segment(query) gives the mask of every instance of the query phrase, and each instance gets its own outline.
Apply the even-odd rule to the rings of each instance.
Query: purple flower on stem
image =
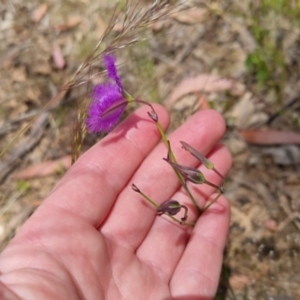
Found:
[[[116,58],[112,55],[105,55],[104,58],[104,64],[106,68],[108,78],[112,79],[120,89],[121,91],[123,90],[123,86],[121,82],[120,78],[118,75],[116,65],[115,66]]]
[[[104,56],[104,64],[107,70],[107,75],[109,79],[114,82],[108,82],[96,85],[93,90],[92,95],[92,102],[88,110],[88,115],[86,120],[86,124],[89,131],[94,133],[103,132],[109,132],[115,127],[119,120],[128,102],[123,95],[123,87],[120,79],[117,73],[117,69],[115,63],[116,59],[113,55],[109,54]]]

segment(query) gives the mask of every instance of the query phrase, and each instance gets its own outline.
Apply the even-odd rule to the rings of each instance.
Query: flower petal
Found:
[[[120,90],[123,90],[123,86],[121,82],[120,78],[118,74],[115,62],[116,62],[116,59],[112,54],[108,54],[104,56],[103,62],[107,70],[107,74],[108,78],[112,79],[116,84],[118,86]]]
[[[88,116],[86,120],[86,124],[89,131],[94,133],[103,132],[109,132],[115,127],[119,120],[127,104],[124,99],[120,90],[118,86],[114,84],[110,83],[103,83],[95,86],[92,96],[93,100],[89,108],[88,112]],[[103,114],[119,102],[124,102],[124,105],[119,106],[104,116]]]

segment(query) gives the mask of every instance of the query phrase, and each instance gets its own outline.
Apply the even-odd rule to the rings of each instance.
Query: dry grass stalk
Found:
[[[123,6],[116,5],[109,23],[103,35],[96,45],[93,51],[79,67],[68,83],[63,86],[59,93],[65,93],[73,88],[81,85],[85,85],[89,86],[91,79],[96,76],[103,75],[101,71],[91,75],[91,68],[98,68],[100,60],[106,53],[115,51],[122,48],[129,47],[143,40],[140,35],[144,33],[148,26],[157,21],[167,17],[183,6],[175,3],[171,0],[155,0],[151,5],[146,5],[137,0],[127,0]],[[85,124],[86,110],[88,103],[88,91],[85,97],[80,103],[78,110],[76,126],[74,125],[72,162],[75,162],[79,155],[86,132]],[[57,95],[51,99],[29,123],[21,130],[17,134],[4,148],[0,154],[0,159],[17,139],[30,128],[33,122],[35,122],[42,112],[50,108],[57,97]],[[123,24],[119,33],[113,36],[112,33],[115,26],[120,20]],[[106,47],[102,47],[104,40],[106,43]]]
[[[97,44],[91,55],[81,64],[73,78],[65,87],[69,89],[86,83],[89,85],[91,77],[89,74],[91,69],[96,65],[97,67],[101,59],[105,54],[114,52],[119,49],[132,46],[142,40],[141,35],[152,23],[167,17],[174,11],[180,8],[180,5],[172,5],[171,0],[157,1],[153,2],[150,6],[146,7],[138,1],[132,1],[128,0],[125,4],[124,8],[118,11],[118,6],[116,6],[110,21],[102,37]],[[77,123],[74,128],[72,154],[72,164],[76,161],[79,156],[82,145],[86,132],[85,120],[89,97],[86,95],[79,107],[77,115]],[[111,38],[111,34],[114,28],[121,20],[122,24],[121,29],[117,35]],[[102,50],[101,46],[105,40],[108,46]],[[92,77],[102,75],[99,72]]]

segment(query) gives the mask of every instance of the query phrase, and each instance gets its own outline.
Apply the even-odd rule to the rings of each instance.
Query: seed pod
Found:
[[[149,117],[155,122],[158,122],[158,116],[156,112],[152,110],[151,112],[147,112]]]
[[[198,151],[186,143],[182,141],[180,141],[184,149],[188,151],[199,160],[200,160],[203,165],[208,169],[214,169],[214,164],[206,158]]]
[[[157,208],[157,214],[159,215],[163,215],[161,214],[167,213],[170,215],[176,215],[181,209],[181,205],[178,201],[174,200],[171,199],[164,202]]]
[[[212,162],[205,157],[198,151],[186,143],[182,141],[179,143],[181,143],[184,149],[188,151],[200,161],[206,168],[214,171],[218,176],[224,180],[224,176],[215,168],[213,162]]]
[[[189,181],[195,184],[202,184],[206,182],[205,176],[204,176],[202,172],[197,169],[190,167],[180,165],[172,162],[169,157],[165,158],[164,158],[171,166],[183,176],[185,180]]]

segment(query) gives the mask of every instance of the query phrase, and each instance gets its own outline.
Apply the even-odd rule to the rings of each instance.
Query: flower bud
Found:
[[[201,184],[206,183],[206,181],[205,177],[202,172],[197,169],[190,167],[180,165],[172,162],[168,155],[167,159],[164,158],[171,166],[183,176],[186,181],[189,181],[195,184]]]
[[[186,143],[182,141],[180,141],[184,149],[188,151],[199,160],[200,160],[203,165],[208,169],[214,169],[214,164],[206,158],[198,151]]]
[[[199,160],[200,160],[203,165],[208,169],[213,170],[218,176],[224,180],[224,176],[215,168],[213,162],[212,162],[206,158],[199,152],[195,149],[186,143],[182,141],[179,143],[181,143],[184,149],[188,151]]]
[[[158,123],[158,117],[157,113],[153,110],[151,112],[147,112],[149,117],[156,123],[157,121]]]
[[[162,215],[162,214],[166,213],[170,215],[176,215],[181,209],[181,205],[178,201],[174,200],[171,199],[164,202],[157,208],[157,213],[158,215]]]

